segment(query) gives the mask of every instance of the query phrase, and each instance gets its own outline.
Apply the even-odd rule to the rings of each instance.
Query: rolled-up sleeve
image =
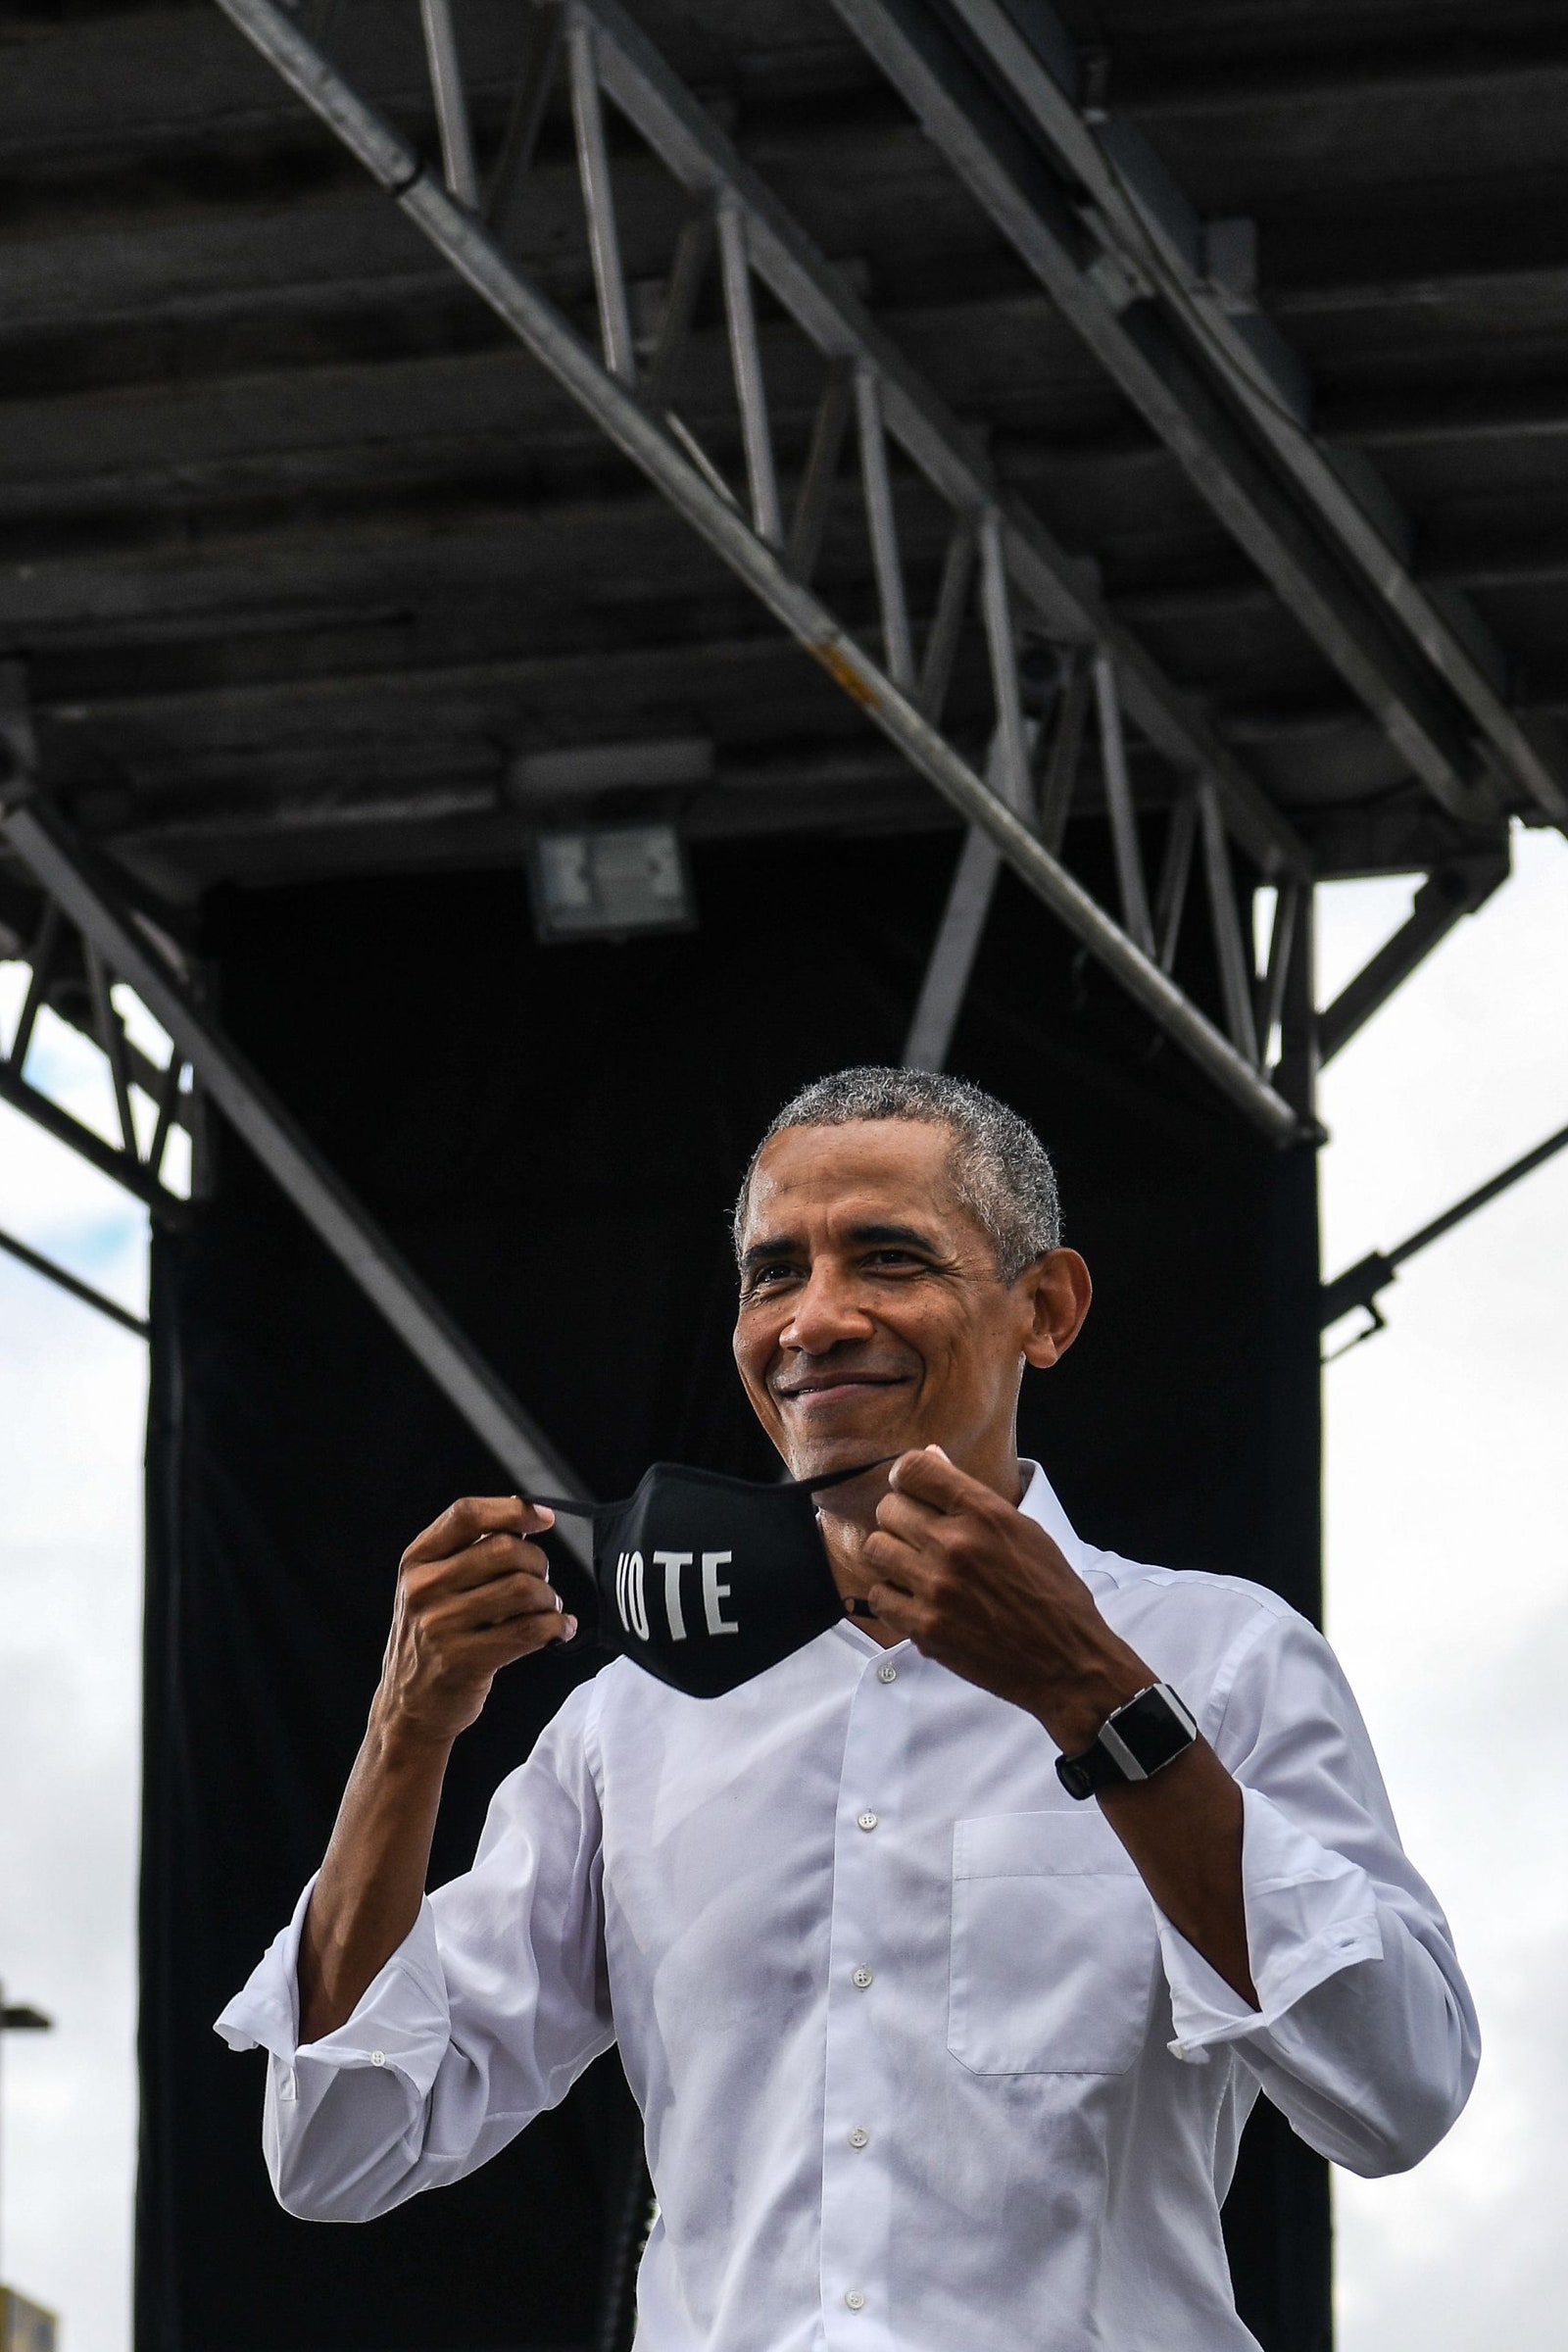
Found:
[[[1218,2045],[1229,2049],[1310,2145],[1349,2170],[1370,2176],[1401,2171],[1418,2162],[1448,2130],[1468,2098],[1479,2057],[1478,2024],[1444,1914],[1404,1853],[1360,1712],[1330,1647],[1303,1620],[1282,1610],[1244,1638],[1219,1680],[1203,1729],[1244,1790],[1243,1885],[1250,1964],[1259,2007],[1247,2005],[1161,1914],[1159,1928],[1178,2058],[1200,2063]]]
[[[593,1760],[594,1690],[591,1683],[572,1694],[524,1763],[494,1794],[472,1869],[426,1899],[413,1928],[340,2029],[311,2043],[298,2041],[297,1956],[314,1882],[303,1892],[292,1920],[216,2025],[232,2049],[262,2047],[270,2057],[262,2140],[273,2187],[282,2206],[302,2218],[360,2222],[479,2167],[537,2114],[561,2101],[579,2072],[613,2040],[604,1955],[601,1823]]]

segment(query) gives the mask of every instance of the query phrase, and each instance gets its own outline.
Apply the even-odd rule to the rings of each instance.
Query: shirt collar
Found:
[[[1043,1467],[1029,1458],[1020,1458],[1020,1469],[1025,1475],[1025,1488],[1018,1507],[1022,1513],[1041,1525],[1056,1544],[1070,1566],[1080,1574],[1084,1573],[1088,1559],[1088,1548],[1077,1535]]]

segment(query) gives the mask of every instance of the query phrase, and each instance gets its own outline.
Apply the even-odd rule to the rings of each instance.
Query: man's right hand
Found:
[[[310,2042],[341,2027],[418,1919],[445,1768],[453,1741],[481,1712],[496,1674],[505,1665],[574,1634],[577,1626],[549,1583],[547,1557],[532,1539],[554,1523],[551,1510],[508,1496],[459,1500],[408,1547],[400,1565],[392,1628],[369,1720],[306,1917],[298,1956],[299,2038]]]
[[[534,1538],[555,1524],[552,1510],[512,1496],[466,1498],[454,1503],[407,1548],[400,1563],[393,1618],[373,1715],[387,1732],[447,1746],[478,1717],[499,1669],[555,1642],[571,1639],[577,1628],[549,1580],[549,1562]]]

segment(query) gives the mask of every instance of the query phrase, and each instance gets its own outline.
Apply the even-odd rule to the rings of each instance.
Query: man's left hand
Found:
[[[1089,1745],[1108,1715],[1156,1677],[1105,1622],[1086,1586],[1043,1528],[985,1485],[956,1467],[939,1447],[904,1453],[894,1465],[863,1557],[877,1579],[867,1598],[882,1623],[951,1671],[1037,1716],[1065,1754]]]

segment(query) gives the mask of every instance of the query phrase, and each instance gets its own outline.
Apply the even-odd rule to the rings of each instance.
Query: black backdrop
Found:
[[[627,2098],[612,2056],[478,2178],[356,2230],[298,2224],[272,2206],[257,2142],[262,2061],[228,2055],[210,2030],[318,1859],[374,1682],[398,1553],[454,1494],[505,1485],[493,1463],[239,1146],[219,1134],[214,1199],[190,1233],[155,1244],[149,1507],[137,2352],[483,2352],[595,2344],[612,2229],[634,2156]],[[896,1060],[953,858],[952,835],[894,843],[768,842],[698,850],[699,928],[662,941],[537,948],[520,876],[368,881],[215,898],[207,938],[224,1022],[582,1474],[603,1494],[626,1492],[656,1455],[767,1474],[728,1359],[727,1208],[755,1133],[798,1082],[855,1059]],[[1031,1115],[1057,1156],[1070,1234],[1097,1272],[1097,1307],[1073,1355],[1026,1389],[1023,1447],[1042,1454],[1085,1533],[1134,1555],[1255,1576],[1315,1614],[1319,1566],[1315,1180],[1311,1156],[1261,1146],[1004,876],[951,1064]],[[1260,2108],[1226,2215],[1242,2306],[1269,2352],[1322,2352],[1329,2339],[1325,2168]],[[580,1668],[548,1658],[513,1672],[458,1753],[437,1841],[437,1880],[466,1865],[491,1787],[522,1754]]]

